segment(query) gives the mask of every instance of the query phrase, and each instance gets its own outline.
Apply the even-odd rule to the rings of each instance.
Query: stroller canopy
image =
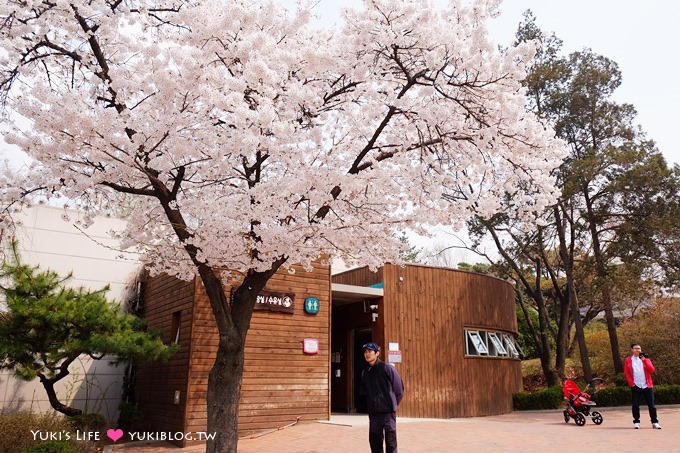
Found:
[[[574,381],[570,380],[565,380],[563,386],[563,394],[565,398],[568,398],[573,395],[574,396],[578,396],[580,393],[580,389],[576,383]]]

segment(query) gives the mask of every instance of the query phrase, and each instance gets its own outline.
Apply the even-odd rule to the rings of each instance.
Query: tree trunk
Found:
[[[58,380],[44,378],[44,376],[40,376],[40,381],[45,389],[48,396],[48,399],[52,407],[57,411],[69,417],[77,416],[82,414],[82,410],[70,407],[60,402],[57,396],[54,387],[54,383]]]
[[[234,291],[230,303],[227,299],[221,282],[213,270],[206,266],[199,266],[199,273],[211,303],[219,333],[217,356],[209,375],[207,398],[207,430],[209,435],[215,434],[213,438],[206,441],[206,453],[236,453],[238,442],[238,415],[245,354],[245,343],[257,296],[269,280],[284,262],[286,258],[280,258],[268,271],[260,272],[249,270],[243,281]]]
[[[605,262],[593,210],[592,203],[587,193],[584,193],[588,215],[588,221],[592,242],[593,255],[595,260],[597,276],[600,280],[600,285],[606,323],[609,336],[614,370],[617,374],[623,372],[623,362],[621,358],[615,319],[613,312],[613,306],[611,298],[611,288],[609,276],[607,269],[607,263]]]
[[[496,231],[491,223],[483,219],[479,218],[492,236],[500,254],[516,273],[518,279],[527,292],[535,301],[539,315],[539,335],[537,344],[542,370],[549,386],[557,385],[560,380],[559,376],[551,366],[551,349],[549,339],[549,329],[550,331],[549,317],[543,296],[541,292],[541,258],[531,258],[535,266],[535,281],[533,285],[528,281],[516,260],[514,260],[503,246]]]
[[[549,317],[543,296],[540,289],[541,271],[540,259],[534,260],[536,275],[536,282],[535,289],[533,293],[533,297],[537,305],[539,317],[539,326],[541,345],[541,349],[540,360],[542,369],[548,386],[554,386],[559,384],[560,379],[556,371],[551,365],[551,351],[549,339]]]
[[[578,295],[575,282],[574,271],[574,257],[575,235],[572,218],[564,204],[560,204],[554,206],[553,212],[555,217],[559,241],[559,251],[563,264],[567,280],[569,306],[570,306],[575,328],[575,338],[578,343],[579,347],[581,363],[585,380],[589,383],[592,379],[592,370],[589,358],[578,302]],[[570,239],[567,245],[566,227],[565,222],[569,222]],[[565,212],[564,219],[560,213],[560,208]]]
[[[238,442],[238,416],[244,361],[244,342],[236,338],[230,338],[220,335],[216,360],[209,374],[207,398],[208,409],[207,432],[216,434],[215,438],[207,441],[206,452],[213,453],[236,453]]]
[[[569,288],[572,312],[575,328],[575,337],[578,343],[582,368],[585,380],[588,382],[592,381],[593,376],[587,348],[583,326],[580,315],[576,291],[573,288],[573,281],[568,283]]]

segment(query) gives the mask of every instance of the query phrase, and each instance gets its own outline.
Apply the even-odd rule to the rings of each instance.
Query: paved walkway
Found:
[[[516,412],[499,416],[453,419],[416,419],[398,418],[398,440],[400,453],[418,452],[437,453],[462,452],[553,452],[583,451],[602,452],[680,452],[680,406],[659,406],[658,411],[663,430],[653,430],[649,421],[645,419],[646,407],[642,407],[643,421],[641,429],[633,429],[629,408],[601,408],[605,422],[597,427],[589,419],[584,427],[578,427],[572,422],[565,424],[561,410]],[[302,422],[288,428],[251,438],[240,439],[238,451],[242,453],[289,453],[368,452],[368,423],[366,415],[333,415],[330,422]],[[196,453],[204,451],[204,446],[196,446],[183,449],[166,445],[128,445],[124,449],[125,453]],[[118,445],[116,451],[123,451]]]

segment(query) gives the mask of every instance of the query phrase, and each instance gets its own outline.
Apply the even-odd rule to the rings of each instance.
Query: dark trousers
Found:
[[[643,389],[636,386],[631,387],[632,395],[632,412],[634,423],[640,423],[640,399],[643,395],[647,402],[650,418],[652,423],[658,423],[657,415],[657,411],[655,406],[653,389],[648,387]]]
[[[371,453],[383,453],[383,440],[385,441],[386,449],[386,453],[397,453],[396,417],[395,413],[369,414],[369,441],[371,449]]]

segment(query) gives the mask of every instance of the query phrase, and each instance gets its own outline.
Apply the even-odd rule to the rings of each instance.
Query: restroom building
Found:
[[[508,282],[486,275],[451,269],[418,265],[399,266],[387,264],[375,273],[364,267],[331,276],[330,266],[317,263],[310,273],[297,266],[293,274],[283,269],[273,277],[259,297],[247,338],[239,421],[241,434],[245,435],[286,425],[301,417],[302,421],[327,420],[332,412],[352,413],[365,411],[365,396],[359,380],[364,364],[362,344],[376,340],[382,347],[382,358],[396,367],[403,379],[406,392],[399,409],[399,416],[445,418],[481,416],[506,413],[512,411],[512,393],[521,389],[520,352],[516,342],[517,328],[513,287]],[[199,278],[188,282],[165,276],[147,278],[144,287],[144,315],[150,326],[161,330],[164,341],[179,343],[179,352],[167,362],[139,364],[136,373],[136,403],[143,417],[138,427],[146,431],[185,432],[206,431],[207,421],[206,401],[208,376],[217,349],[217,332],[208,300]],[[181,447],[191,443],[177,442]]]

